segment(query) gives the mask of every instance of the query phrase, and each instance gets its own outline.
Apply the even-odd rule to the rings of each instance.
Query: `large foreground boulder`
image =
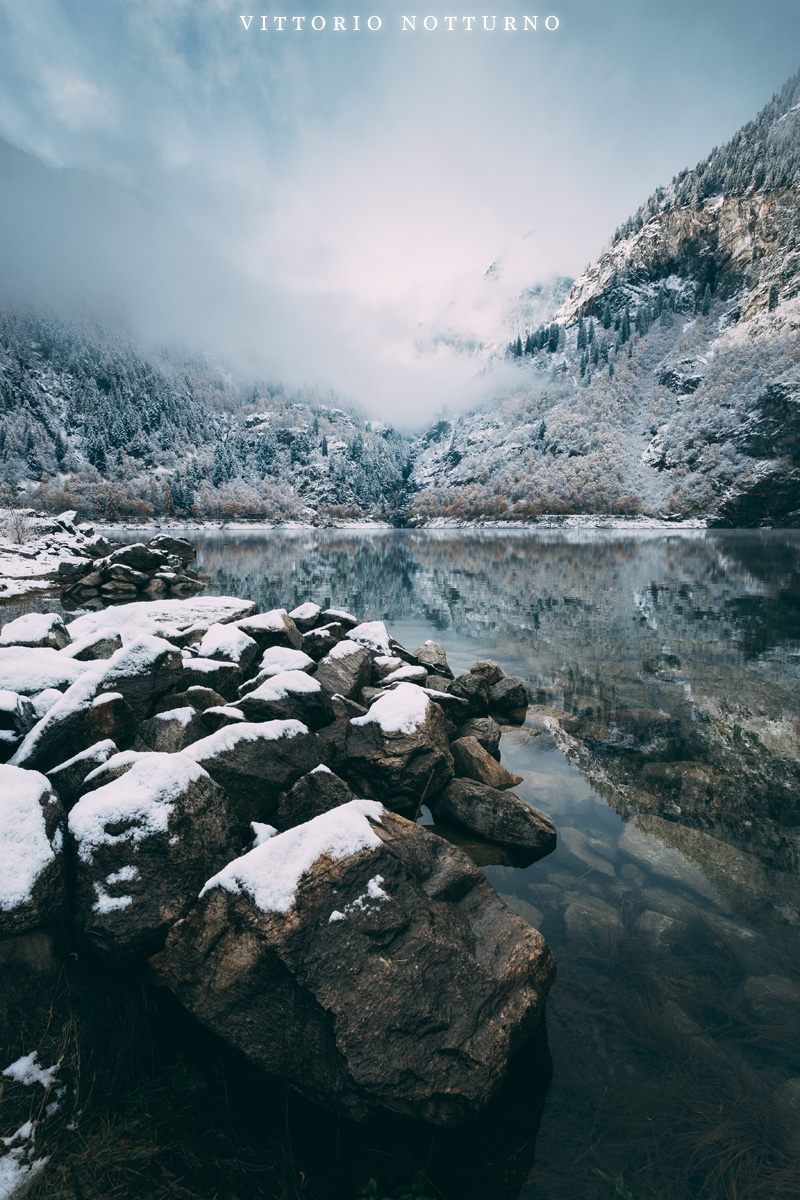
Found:
[[[312,1099],[357,1117],[382,1109],[441,1124],[459,1123],[485,1107],[504,1077],[511,1053],[537,1029],[554,972],[554,961],[541,935],[506,907],[480,871],[461,852],[419,826],[385,810],[377,801],[355,800],[258,846],[208,881],[194,910],[170,931],[164,951],[150,961],[155,970],[197,1018],[271,1074],[284,1078]]]
[[[139,959],[158,949],[168,927],[183,916],[209,874],[235,854],[234,821],[226,795],[202,768],[179,754],[142,754],[121,777],[83,796],[69,814],[69,831],[76,847],[75,918],[78,928],[99,949],[116,959]]]
[[[453,776],[454,770],[448,735],[449,725],[440,708],[421,688],[409,683],[401,683],[374,701],[366,715],[351,719],[347,728],[346,743],[348,778],[355,790],[368,796],[387,800],[393,807],[415,809],[422,800],[435,796]]]
[[[21,933],[35,928],[58,916],[62,908],[64,863],[63,850],[64,810],[48,780],[42,774],[6,765],[0,765],[0,935]]]

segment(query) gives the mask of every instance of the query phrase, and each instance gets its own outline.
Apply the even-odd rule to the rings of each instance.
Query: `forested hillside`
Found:
[[[277,384],[242,384],[211,364],[164,353],[155,360],[144,358],[124,336],[88,319],[72,325],[30,311],[8,309],[0,313],[0,467],[6,500],[22,496],[46,509],[76,508],[85,516],[110,519],[162,515],[184,517],[298,519],[373,516],[393,519],[400,506],[408,457],[408,443],[390,427],[363,421],[358,415],[312,394],[290,394]]]

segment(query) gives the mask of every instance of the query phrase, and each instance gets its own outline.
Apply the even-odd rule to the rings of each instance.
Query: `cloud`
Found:
[[[552,38],[496,35],[400,35],[387,9],[380,35],[244,31],[234,0],[106,0],[98,6],[63,0],[0,0],[0,134],[52,167],[88,172],[5,180],[5,211],[16,215],[0,236],[5,282],[62,306],[90,301],[124,313],[146,341],[174,339],[232,359],[243,368],[346,391],[376,415],[408,423],[436,408],[473,403],[501,378],[476,375],[476,362],[441,339],[502,340],[504,313],[522,288],[554,274],[576,274],[649,191],[731,134],[793,70],[800,9],[766,0],[755,35],[744,0],[676,0],[668,7],[617,0],[611,12],[590,0],[562,0],[560,32]],[[500,270],[486,280],[486,267],[499,258]]]

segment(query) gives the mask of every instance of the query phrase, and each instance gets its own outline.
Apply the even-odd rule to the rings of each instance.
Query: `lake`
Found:
[[[753,1198],[800,1195],[800,883],[800,670],[800,534],[776,531],[561,530],[189,530],[211,593],[249,597],[265,609],[311,601],[382,621],[410,650],[429,637],[443,643],[455,673],[486,657],[526,681],[532,702],[524,724],[503,727],[502,761],[525,780],[515,791],[551,817],[559,832],[558,850],[534,864],[518,865],[508,855],[461,840],[508,903],[543,931],[558,961],[558,978],[546,1011],[553,1076],[548,1090],[542,1055],[514,1083],[504,1119],[474,1130],[472,1158],[421,1174],[416,1194],[503,1200]],[[309,1195],[381,1197],[380,1156],[398,1161],[373,1132],[360,1139],[378,1190],[343,1191],[310,1168]],[[330,1137],[329,1119],[306,1107],[294,1151]],[[359,1135],[341,1136],[342,1154],[358,1155]]]

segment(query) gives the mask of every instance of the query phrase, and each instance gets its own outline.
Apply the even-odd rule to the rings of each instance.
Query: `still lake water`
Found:
[[[464,531],[238,530],[188,531],[212,593],[249,597],[265,609],[312,601],[383,621],[410,650],[430,636],[443,643],[455,673],[488,656],[526,680],[533,701],[524,725],[504,729],[501,760],[526,781],[515,790],[550,816],[559,831],[559,849],[534,865],[516,866],[501,854],[470,847],[496,889],[544,933],[558,960],[558,978],[546,1011],[553,1072],[539,1129],[509,1128],[512,1145],[484,1139],[476,1197],[530,1200],[753,1198],[800,1194],[800,883],[800,536],[790,532]],[[468,1188],[454,1177],[435,1181],[447,1200],[461,1200]]]

